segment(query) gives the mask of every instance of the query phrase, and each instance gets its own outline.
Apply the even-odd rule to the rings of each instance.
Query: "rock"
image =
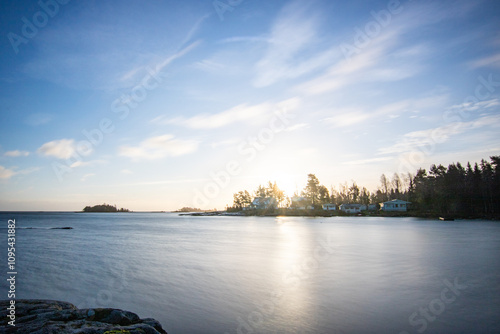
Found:
[[[141,319],[134,313],[118,309],[105,308],[85,309],[78,309],[72,304],[66,302],[47,300],[20,300],[15,300],[15,327],[8,324],[11,320],[8,316],[10,311],[6,309],[10,306],[10,301],[6,300],[0,300],[0,333],[39,334],[50,334],[54,333],[73,334],[167,334],[159,322],[152,318]]]

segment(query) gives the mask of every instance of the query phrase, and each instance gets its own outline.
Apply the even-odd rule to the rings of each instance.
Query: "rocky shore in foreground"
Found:
[[[134,313],[118,309],[107,308],[79,309],[71,303],[48,300],[15,300],[15,316],[12,316],[12,307],[9,300],[0,300],[0,333],[39,334],[50,334],[54,333],[73,334],[167,334],[159,322],[151,318],[141,319]]]

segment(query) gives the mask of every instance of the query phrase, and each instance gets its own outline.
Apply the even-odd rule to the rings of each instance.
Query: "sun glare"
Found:
[[[277,177],[271,179],[271,183],[275,181],[280,189],[284,191],[286,196],[292,197],[295,192],[301,193],[300,192],[302,188],[302,182],[300,181],[300,177],[294,175],[288,174],[279,174],[275,176]]]

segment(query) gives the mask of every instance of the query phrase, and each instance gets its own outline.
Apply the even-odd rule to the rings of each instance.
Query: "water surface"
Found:
[[[69,301],[81,308],[108,307],[127,309],[145,317],[157,318],[170,334],[198,333],[499,333],[500,326],[500,223],[485,221],[459,221],[447,222],[409,218],[345,217],[317,218],[287,217],[193,217],[162,213],[1,213],[2,262],[6,263],[7,219],[17,219],[17,298],[37,298]],[[3,269],[0,290],[7,292],[6,273]],[[71,226],[73,230],[55,230],[49,228]]]

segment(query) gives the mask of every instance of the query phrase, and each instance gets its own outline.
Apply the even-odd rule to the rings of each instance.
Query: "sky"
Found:
[[[240,0],[70,1],[66,0],[0,1],[0,211],[77,211],[88,205],[107,203],[137,211],[175,210],[185,206],[223,209],[237,190],[255,190],[259,184],[275,181],[290,196],[304,188],[309,172],[330,189],[348,181],[376,191],[381,175],[406,174],[437,164],[476,162],[500,154],[500,5],[499,1],[432,1]]]

